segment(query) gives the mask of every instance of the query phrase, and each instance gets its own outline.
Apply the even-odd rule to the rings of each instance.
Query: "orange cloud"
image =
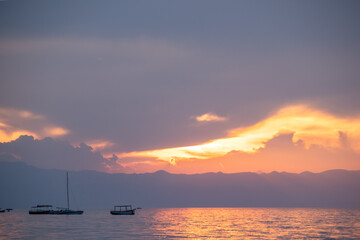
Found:
[[[48,136],[54,137],[68,134],[69,131],[63,128],[59,127],[52,127],[44,129],[45,134]]]
[[[22,135],[30,135],[35,137],[33,138],[38,138],[38,136],[33,132],[28,131],[24,130],[21,130],[17,129],[17,130],[7,127],[4,129],[0,124],[0,142],[9,142],[18,138]]]
[[[110,141],[102,139],[98,139],[96,140],[86,141],[86,143],[87,145],[92,147],[95,151],[103,150],[110,147],[114,145],[114,143]],[[110,155],[106,157],[111,157],[111,155]]]
[[[64,128],[50,123],[44,116],[27,111],[8,108],[0,108],[0,142],[8,142],[16,139],[22,135],[30,135],[35,138],[52,137],[57,137],[69,134],[68,130]]]
[[[332,169],[360,170],[360,154],[349,149],[335,148],[325,148],[317,145],[313,145],[308,148],[301,142],[293,142],[294,134],[280,134],[267,142],[264,147],[253,153],[249,153],[233,151],[223,156],[206,160],[196,159],[190,159],[186,161],[178,161],[176,166],[164,165],[160,168],[172,173],[184,173],[191,174],[209,172],[216,172],[220,171],[225,173],[248,172],[270,172],[274,171],[283,172],[281,171],[296,173],[307,171],[316,172],[320,172]]]
[[[206,113],[202,115],[195,117],[195,119],[199,122],[219,122],[228,120],[225,117],[221,117],[215,114],[210,112],[211,113]]]
[[[125,153],[120,155],[120,157],[152,157],[160,160],[167,161],[173,164],[176,161],[196,159],[207,159],[220,157],[234,151],[249,153],[254,153],[265,146],[266,143],[280,133],[292,133],[294,143],[301,140],[306,149],[315,144],[316,145],[328,148],[343,148],[345,139],[347,147],[358,153],[360,152],[360,145],[358,144],[360,139],[360,118],[343,118],[332,115],[310,107],[306,105],[294,105],[282,108],[278,112],[264,120],[252,126],[235,129],[230,131],[228,137],[214,140],[200,145],[161,149],[155,150]]]

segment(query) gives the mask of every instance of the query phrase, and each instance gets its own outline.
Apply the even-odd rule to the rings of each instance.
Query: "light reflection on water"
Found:
[[[110,215],[109,210],[88,210],[82,215],[67,216],[51,215],[29,215],[26,210],[0,214],[0,239],[170,239],[179,238],[202,239],[223,239],[227,238],[238,239],[305,239],[309,238],[322,239],[360,239],[360,210],[333,209],[261,208],[176,208],[172,209],[147,209],[139,210],[135,216],[116,216]]]

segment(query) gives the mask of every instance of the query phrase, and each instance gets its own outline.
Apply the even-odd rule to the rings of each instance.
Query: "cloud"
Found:
[[[51,128],[46,128],[44,129],[44,133],[48,136],[57,137],[55,136],[60,136],[68,134],[69,131],[63,128],[59,127],[49,127]]]
[[[260,148],[255,152],[250,152],[232,151],[222,156],[205,159],[198,159],[194,158],[190,159],[178,159],[175,165],[165,161],[160,161],[155,158],[125,158],[133,165],[127,169],[138,173],[145,172],[152,172],[160,170],[165,170],[169,172],[181,174],[185,173],[190,174],[212,172],[236,173],[239,172],[274,172],[272,171],[298,173],[306,171],[316,172],[320,172],[332,169],[339,169],[358,170],[360,167],[360,154],[350,149],[344,148],[330,148],[317,145],[313,145],[308,148],[305,146],[303,141],[294,142],[294,133],[281,133],[265,143],[264,147]],[[121,157],[118,163],[122,163]]]
[[[104,150],[111,147],[115,145],[116,144],[108,140],[102,139],[98,139],[94,140],[86,141],[86,144],[90,146],[95,150],[97,151]]]
[[[44,116],[27,111],[10,108],[0,108],[0,142],[8,142],[14,140],[18,138],[22,135],[29,135],[33,136],[38,139],[45,137],[58,137],[66,135],[70,133],[70,131],[63,127],[58,126],[52,123]]]
[[[194,159],[207,159],[221,157],[233,151],[249,153],[254,153],[265,146],[265,143],[272,139],[280,133],[292,133],[294,142],[301,141],[305,148],[309,148],[313,145],[317,145],[322,147],[339,149],[344,145],[343,141],[344,137],[340,134],[346,134],[347,146],[354,151],[360,153],[360,146],[357,144],[360,139],[360,118],[344,118],[335,116],[310,107],[306,105],[291,105],[283,108],[271,116],[253,126],[238,128],[230,131],[228,137],[214,140],[203,144],[191,146],[179,147],[145,151],[125,153],[120,156],[125,157],[152,157],[171,162]]]
[[[15,140],[19,138],[24,135],[31,136],[38,140],[49,137],[54,138],[63,138],[69,135],[71,131],[63,127],[58,126],[50,122],[45,116],[28,111],[9,108],[0,108],[0,142],[10,142]],[[107,150],[116,144],[111,141],[104,139],[96,139],[94,140],[89,140],[85,141],[86,145],[91,147],[93,151]],[[110,153],[109,155],[110,159],[112,156]]]
[[[193,145],[222,137],[225,129],[233,128],[236,121],[240,124],[248,124],[258,120],[284,102],[314,101],[327,103],[320,108],[332,106],[331,111],[336,113],[338,109],[353,113],[358,111],[356,104],[359,94],[357,94],[358,60],[353,53],[330,51],[323,54],[311,48],[278,49],[268,52],[258,48],[253,51],[242,45],[237,51],[233,51],[234,47],[229,45],[220,48],[198,42],[184,41],[157,36],[123,36],[116,38],[69,36],[21,38],[0,38],[0,57],[4,60],[1,66],[2,79],[0,99],[4,106],[16,106],[45,115],[49,119],[57,120],[57,124],[73,130],[67,139],[76,143],[93,139],[107,139],[116,144],[119,151],[126,152],[169,147]],[[209,107],[221,117],[231,116],[231,120],[217,124],[202,124],[202,128],[190,128],[188,116],[204,114]],[[38,132],[22,133],[33,135]],[[18,71],[18,66],[22,66],[22,71]]]
[[[214,113],[208,112],[210,113],[201,114],[203,115],[197,116],[195,117],[196,121],[201,122],[219,122],[226,121],[227,119],[227,118],[219,116]]]
[[[32,136],[24,135],[13,141],[5,143],[0,143],[0,161],[22,161],[27,163],[27,164],[42,168],[52,169],[79,170],[86,170],[109,171],[109,169],[119,172],[124,172],[125,170],[120,163],[116,163],[117,159],[115,155],[109,158],[103,157],[100,152],[94,150],[89,146],[83,143],[76,147],[75,147],[68,142],[63,140],[48,138],[40,139],[36,139]]]
[[[274,171],[297,172],[297,173],[307,171],[316,172],[320,172],[332,169],[339,169],[358,170],[360,167],[360,154],[350,149],[325,147],[318,145],[312,145],[308,148],[305,146],[303,141],[294,142],[294,133],[283,133],[273,138],[265,143],[264,147],[253,153],[249,153],[237,151],[230,152],[223,156],[206,160],[179,161],[177,167],[172,169],[173,172],[192,172],[192,169],[203,169],[207,171],[220,171],[228,173],[241,172],[270,172]],[[224,166],[221,168],[217,167],[220,162]]]

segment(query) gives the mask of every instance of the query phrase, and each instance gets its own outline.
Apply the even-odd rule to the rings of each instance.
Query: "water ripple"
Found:
[[[360,210],[332,209],[297,209],[291,208],[287,209],[265,208],[175,208],[173,209],[143,209],[134,216],[116,216],[110,215],[108,210],[91,210],[85,211],[84,215],[74,216],[45,215],[41,216],[28,215],[26,211],[15,211],[8,213],[0,214],[0,239],[183,239],[295,239],[360,239]]]

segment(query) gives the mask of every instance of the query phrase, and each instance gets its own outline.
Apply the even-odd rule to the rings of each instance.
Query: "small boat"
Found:
[[[54,212],[52,205],[36,205],[31,208],[31,210],[29,210],[29,214],[52,214],[53,210]]]
[[[79,215],[83,214],[84,211],[80,210],[71,210],[69,204],[69,186],[68,175],[68,171],[66,175],[67,185],[67,208],[59,208],[58,206],[57,210],[54,210],[50,212],[50,214],[61,215]]]
[[[5,211],[5,209],[0,208],[0,213],[4,213]]]
[[[84,211],[80,210],[72,210],[68,208],[59,208],[58,206],[57,210],[52,211],[50,214],[65,215],[79,215],[83,214]]]
[[[113,210],[109,212],[113,215],[134,215],[136,210],[134,207],[133,209],[131,205],[120,205],[118,206],[114,206],[114,210]]]

